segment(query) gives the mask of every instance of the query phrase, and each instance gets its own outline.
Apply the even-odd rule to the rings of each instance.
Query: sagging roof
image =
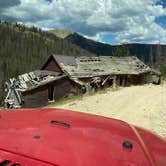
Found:
[[[152,74],[156,75],[161,76],[161,72],[159,70],[153,69],[151,70]]]
[[[132,56],[128,57],[119,57],[107,56],[89,57],[83,56],[85,57],[78,57],[59,55],[52,55],[52,56],[57,63],[58,63],[62,70],[67,72],[71,77],[80,78],[91,77],[105,75],[130,74],[134,75],[138,75],[142,73],[146,73],[151,71],[151,68],[146,65],[136,57]]]

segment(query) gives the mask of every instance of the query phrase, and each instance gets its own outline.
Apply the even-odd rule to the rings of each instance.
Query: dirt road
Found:
[[[121,88],[116,91],[108,90],[104,93],[98,93],[94,95],[90,96],[86,96],[79,100],[73,101],[63,105],[57,107],[62,108],[70,109],[78,111],[91,113],[119,119],[129,122],[133,124],[138,125],[151,130],[165,137],[166,137],[166,83],[161,85],[154,85],[136,86]]]

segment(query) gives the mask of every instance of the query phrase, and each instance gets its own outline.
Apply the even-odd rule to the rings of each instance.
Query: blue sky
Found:
[[[109,34],[104,34],[100,36],[100,40],[103,42],[113,44],[111,45],[115,45],[119,42],[116,40],[116,36],[112,34],[107,35]]]
[[[132,0],[84,0],[81,1],[77,0],[6,0],[4,1],[0,0],[0,19],[9,21],[14,22],[19,22],[31,26],[32,24],[45,30],[54,29],[69,29],[73,31],[77,32],[85,36],[94,40],[108,43],[113,44],[118,44],[123,42],[134,43],[161,43],[166,44],[166,0],[140,0],[136,1]]]
[[[53,1],[51,0],[45,0],[51,3]]]
[[[155,22],[164,28],[166,28],[166,16],[161,16],[157,18],[156,18]],[[158,3],[158,4],[162,5],[165,9],[166,7],[166,0],[162,0],[162,1]]]
[[[166,17],[165,16],[161,16],[161,17],[156,18],[155,22],[161,26],[161,27],[166,28]]]

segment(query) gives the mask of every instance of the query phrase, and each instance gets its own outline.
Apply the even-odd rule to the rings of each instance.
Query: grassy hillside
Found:
[[[57,37],[53,34],[48,33],[34,27],[29,28],[23,25],[16,24],[12,24],[5,22],[0,22],[0,101],[2,101],[2,97],[4,94],[3,90],[5,90],[3,86],[5,81],[9,78],[17,76],[19,74],[41,68],[41,67],[45,61],[49,54],[53,53],[56,54],[62,54],[78,56],[84,56],[82,55],[92,56],[92,54],[71,43],[67,41]]]

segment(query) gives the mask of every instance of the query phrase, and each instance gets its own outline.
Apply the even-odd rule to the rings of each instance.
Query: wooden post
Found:
[[[116,89],[116,80],[117,76],[114,76],[113,81],[113,89]]]
[[[126,76],[124,76],[122,80],[122,86],[125,87],[126,80]]]

